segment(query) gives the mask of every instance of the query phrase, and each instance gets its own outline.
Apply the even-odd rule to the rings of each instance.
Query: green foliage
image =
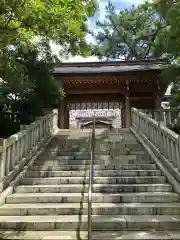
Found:
[[[170,103],[171,109],[175,109],[180,110],[180,55],[180,2],[179,0],[168,0],[164,1],[160,0],[154,0],[152,3],[153,8],[162,18],[164,22],[166,27],[163,32],[160,33],[158,37],[158,46],[155,51],[163,52],[165,53],[167,57],[171,60],[171,66],[164,72],[164,76],[166,76],[165,80],[170,79],[168,80],[172,82],[172,87],[171,94],[173,98]]]
[[[162,18],[165,23],[166,28],[165,29],[159,37],[158,39],[159,41],[159,45],[158,46],[159,50],[170,55],[174,59],[176,59],[180,57],[180,17],[179,19],[180,13],[180,1],[178,0],[169,0],[165,1],[159,0],[154,0],[152,5],[153,7]]]
[[[69,51],[73,51],[74,55],[76,51],[81,52],[81,46],[86,44],[84,39],[87,32],[87,26],[86,21],[88,16],[92,16],[96,10],[97,4],[95,0],[85,0],[87,1],[79,0],[80,1],[72,0],[50,0],[46,1],[40,0],[2,0],[0,4],[0,35],[1,33],[0,49],[12,43],[16,38],[20,39],[24,41],[31,41],[38,37],[45,37],[54,41],[62,46],[66,47]]]
[[[147,3],[140,5],[136,8],[133,5],[131,9],[126,9],[117,13],[111,2],[106,9],[106,14],[104,22],[97,22],[97,26],[99,27],[99,31],[96,35],[98,46],[94,51],[99,55],[100,59],[104,57],[108,59],[123,59],[127,60],[140,59],[144,59],[150,57],[152,57],[158,35],[164,27],[164,22],[162,18],[156,13],[151,5]],[[161,53],[159,56],[163,55]]]
[[[165,85],[171,84],[171,83],[176,81],[177,76],[180,74],[180,70],[177,66],[177,64],[172,64],[174,63],[170,64],[169,62],[168,68],[165,68],[161,73],[161,79],[167,84]]]
[[[62,90],[56,81],[53,77],[52,72],[54,64],[53,60],[54,61],[53,57],[45,58],[42,57],[37,49],[25,48],[19,44],[14,50],[8,51],[8,55],[6,59],[7,63],[5,66],[5,71],[1,71],[1,74],[3,81],[0,86],[0,99],[1,113],[5,112],[4,117],[5,118],[1,117],[0,124],[0,128],[3,123],[3,127],[7,127],[8,129],[12,127],[12,120],[11,122],[6,119],[8,118],[7,111],[9,111],[13,116],[17,115],[14,128],[17,129],[17,124],[28,124],[32,121],[38,116],[43,115],[43,109],[56,107],[60,97],[62,94]]]

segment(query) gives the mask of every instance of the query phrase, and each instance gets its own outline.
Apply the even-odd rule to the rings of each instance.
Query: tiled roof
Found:
[[[147,60],[141,61],[143,60],[139,61],[124,61],[106,62],[102,62],[82,63],[63,63],[58,66],[55,67],[54,72],[54,73],[67,74],[77,74],[77,73],[81,74],[86,73],[86,74],[91,73],[109,73],[133,71],[142,71],[155,70],[159,70],[167,66],[167,62],[156,60]]]

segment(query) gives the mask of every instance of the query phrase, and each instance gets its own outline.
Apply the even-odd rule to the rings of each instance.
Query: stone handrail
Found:
[[[18,133],[13,135],[6,139],[0,139],[0,192],[2,192],[5,187],[12,181],[21,170],[43,145],[47,140],[49,138],[56,133],[58,129],[57,125],[58,115],[57,110],[53,110],[52,112],[40,118],[34,122],[24,128]]]
[[[139,110],[144,113],[151,118],[156,119],[154,120],[158,121],[160,120],[164,125],[168,126],[176,124],[177,122],[180,118],[180,114],[179,110],[175,109],[162,109],[162,108],[159,110],[155,110],[143,109]]]
[[[180,173],[180,136],[175,133],[169,129],[164,125],[147,116],[146,114],[134,108],[132,110],[132,130],[134,130],[138,135],[142,137],[142,138],[153,150],[156,156],[162,160],[169,169]],[[180,174],[178,178],[178,181],[180,181]]]

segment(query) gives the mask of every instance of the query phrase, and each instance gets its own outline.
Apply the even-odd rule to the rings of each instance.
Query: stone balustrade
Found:
[[[177,123],[177,122],[180,118],[180,112],[178,110],[174,109],[175,110],[171,109],[166,109],[154,110],[144,109],[139,110],[144,113],[151,118],[155,119],[157,121],[162,121],[160,122],[167,126],[173,125]]]
[[[23,127],[21,131],[13,135],[6,139],[0,139],[0,193],[7,186],[10,181],[14,179],[21,170],[43,145],[47,140],[49,138],[56,133],[58,129],[57,124],[58,118],[58,114],[57,110],[53,110],[52,112],[38,119],[34,122],[29,125]]]
[[[151,118],[144,113],[134,108],[132,110],[132,130],[136,132],[153,150],[155,154],[159,159],[163,160],[166,165],[169,169],[180,173],[180,136],[175,133],[169,129],[163,124],[159,121],[159,122]],[[178,174],[178,179],[180,182],[180,174]]]

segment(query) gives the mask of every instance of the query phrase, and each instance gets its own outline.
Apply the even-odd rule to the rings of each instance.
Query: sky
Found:
[[[97,20],[99,20],[103,21],[104,19],[105,12],[105,8],[107,5],[109,1],[110,0],[99,0],[99,9],[93,18],[90,18],[88,21],[88,25],[90,29],[95,29],[95,24]],[[137,5],[142,3],[144,1],[142,0],[111,0],[115,7],[117,12],[126,8],[130,8],[133,5],[137,6]],[[80,62],[84,61],[89,62],[94,61],[98,61],[98,58],[93,56],[91,57],[84,58],[80,56],[76,56],[74,57],[70,57],[67,59],[62,60],[65,62]],[[55,54],[59,53],[60,47],[54,44],[52,44],[52,49]],[[91,35],[87,35],[86,38],[87,42],[90,42],[88,43],[94,42],[94,40]]]
[[[139,4],[143,2],[143,0],[111,0],[112,3],[115,7],[117,12],[126,8],[130,8],[133,5],[137,6]],[[94,19],[95,20],[102,20],[100,21],[104,20],[105,10],[105,8],[108,4],[109,0],[100,0],[99,3],[99,11],[97,11],[97,12],[91,21],[95,23]]]

